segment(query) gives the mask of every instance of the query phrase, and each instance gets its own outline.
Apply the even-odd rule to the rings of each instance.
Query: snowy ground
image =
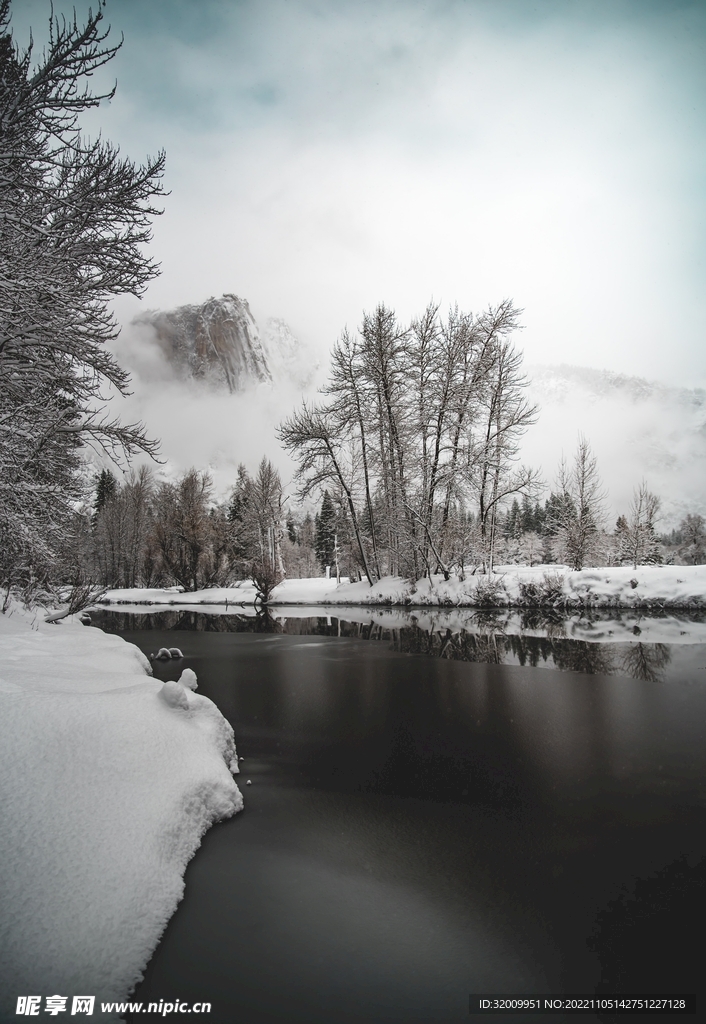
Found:
[[[491,575],[467,575],[464,581],[454,577],[446,583],[441,575],[414,582],[396,577],[385,578],[371,588],[366,582],[337,584],[335,579],[289,579],[274,589],[270,602],[272,606],[330,604],[363,605],[402,605],[418,607],[501,607],[545,605],[569,609],[583,608],[668,609],[706,609],[706,566],[658,566],[592,568],[573,572],[566,566],[545,565],[531,567],[501,566]],[[107,592],[102,603],[119,604],[224,605],[252,604],[255,599],[255,586],[248,582],[229,588],[218,588],[183,594],[177,587],[169,590],[145,589],[115,590]]]
[[[70,619],[48,626],[41,616],[15,608],[0,616],[0,880],[3,889],[0,919],[0,1019],[14,1018],[18,995],[42,995],[40,1015],[46,1013],[44,996],[68,996],[67,1017],[74,995],[96,995],[95,1020],[116,1019],[100,1015],[100,1001],[124,1000],[138,979],[182,895],[184,870],[209,825],[242,809],[242,798],[229,769],[237,770],[232,729],[210,700],[177,683],[163,684],[153,679],[148,661],[132,644]]]

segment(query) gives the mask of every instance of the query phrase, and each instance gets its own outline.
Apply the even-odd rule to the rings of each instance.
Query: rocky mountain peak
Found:
[[[211,298],[201,305],[185,305],[171,311],[149,311],[136,318],[134,323],[152,326],[158,344],[167,360],[180,377],[202,380],[213,385],[225,386],[232,392],[242,391],[253,384],[272,381],[272,375],[257,325],[246,300],[234,294],[225,294],[219,298]]]

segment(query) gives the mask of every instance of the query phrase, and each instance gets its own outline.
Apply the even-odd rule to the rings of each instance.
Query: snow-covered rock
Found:
[[[160,699],[161,683],[151,677],[150,663],[134,645],[70,619],[51,625],[16,608],[0,617],[0,876],[2,899],[0,918],[0,1019],[14,1018],[17,996],[31,994],[96,995],[96,1019],[102,1019],[99,1002],[123,1000],[138,980],[184,890],[183,872],[209,825],[242,809],[242,798],[230,771],[238,769],[232,729],[211,701],[191,691],[189,675],[182,683],[165,684],[180,694],[176,704]]]
[[[186,688],[175,681],[166,681],[160,691],[160,697],[171,707],[187,711],[189,710],[189,702],[186,693]]]

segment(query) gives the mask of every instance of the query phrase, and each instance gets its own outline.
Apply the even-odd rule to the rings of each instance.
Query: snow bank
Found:
[[[212,588],[191,592],[185,592],[180,588],[139,588],[119,589],[108,591],[101,599],[100,603],[121,604],[136,604],[199,605],[246,605],[255,603],[257,591],[252,581],[244,581],[227,588]],[[335,578],[288,579],[274,590],[277,595],[284,595],[284,603],[318,603],[332,594],[339,587]],[[279,596],[276,603],[281,603]]]
[[[242,809],[242,798],[229,769],[237,770],[232,729],[211,701],[177,682],[178,700],[170,702],[141,651],[119,638],[69,620],[51,626],[16,609],[0,617],[0,873],[3,894],[0,921],[0,1020],[14,1015],[18,995],[67,995],[95,995],[98,1020],[101,1001],[124,1000],[137,981],[183,893],[183,872],[209,825]]]
[[[398,577],[386,577],[371,588],[367,582],[337,584],[335,579],[287,579],[274,590],[269,605],[276,606],[304,604],[388,605],[460,607],[552,606],[561,608],[706,609],[706,566],[657,566],[593,568],[575,571],[559,564],[530,567],[501,566],[491,575],[467,575],[463,581],[455,577],[445,582],[442,575],[414,582]],[[185,606],[253,604],[256,590],[249,581],[230,588],[217,588],[189,593],[152,589],[112,590],[105,595],[101,604],[161,604]]]
[[[372,588],[364,584],[341,585],[321,603],[401,604],[415,606],[464,606],[471,607],[548,606],[568,609],[589,608],[661,609],[666,608],[706,609],[706,566],[657,566],[592,568],[574,572],[566,566],[545,565],[532,567],[499,566],[492,575],[468,575],[463,581],[455,577],[446,582],[441,575],[415,583],[399,578],[385,578]],[[273,603],[287,603],[277,589],[273,595]]]

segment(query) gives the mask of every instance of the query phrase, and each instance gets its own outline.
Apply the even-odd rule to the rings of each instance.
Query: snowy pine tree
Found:
[[[320,510],[316,517],[315,551],[322,570],[333,565],[335,561],[335,549],[337,514],[332,500],[329,491],[325,489]]]

